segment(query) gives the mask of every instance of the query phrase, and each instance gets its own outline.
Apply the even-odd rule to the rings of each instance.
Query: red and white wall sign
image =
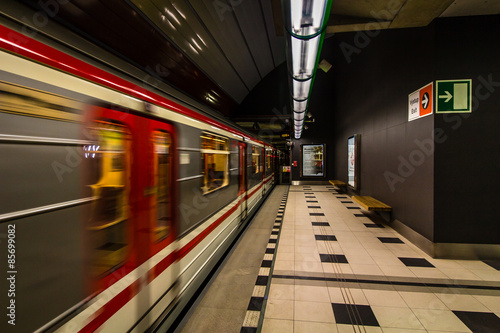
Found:
[[[433,81],[427,85],[417,90],[409,95],[408,104],[408,121],[412,121],[422,117],[427,116],[433,114],[434,109],[433,86]]]

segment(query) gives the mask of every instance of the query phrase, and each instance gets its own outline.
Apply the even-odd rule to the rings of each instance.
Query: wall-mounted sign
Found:
[[[436,81],[436,113],[470,113],[472,110],[472,94],[471,90],[472,83],[472,79],[465,79],[461,80],[440,80]]]
[[[282,172],[287,173],[287,172],[291,172],[291,167],[289,166],[283,166]]]
[[[347,158],[348,166],[348,185],[352,188],[356,190],[359,186],[359,173],[360,157],[359,159],[360,151],[360,135],[356,134],[348,138],[348,160]]]
[[[302,170],[301,174],[305,177],[324,177],[324,144],[301,144],[302,158]]]
[[[412,121],[425,116],[431,115],[433,112],[433,82],[417,90],[409,95],[408,106],[408,121]]]

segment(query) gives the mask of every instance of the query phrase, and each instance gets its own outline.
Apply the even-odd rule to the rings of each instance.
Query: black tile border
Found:
[[[473,332],[490,333],[496,333],[500,331],[500,319],[495,313],[489,312],[483,312],[461,311],[451,311]]]
[[[315,226],[329,226],[331,225],[327,222],[312,222],[312,225]]]
[[[377,237],[382,243],[399,244],[404,244],[404,242],[400,239],[396,237]]]
[[[267,285],[269,280],[269,276],[260,276],[260,274],[257,278],[257,279],[255,284],[261,286],[265,286]]]
[[[348,261],[345,255],[339,254],[318,254],[320,255],[320,259],[322,263],[344,263],[348,264]]]
[[[370,228],[384,228],[386,227],[382,224],[378,223],[364,223],[365,227]]]
[[[500,260],[482,260],[484,263],[497,270],[500,270]]]
[[[343,324],[361,326],[371,326],[380,327],[375,315],[369,305],[346,304],[344,303],[331,303],[336,323],[339,324]]]
[[[315,239],[318,241],[337,241],[337,239],[335,235],[315,235]]]
[[[241,328],[240,333],[251,333],[258,332],[262,326],[265,309],[271,281],[271,277],[273,269],[273,265],[277,254],[277,246],[280,235],[284,213],[290,188],[289,188],[284,192],[274,223],[268,243],[265,251],[264,258],[261,263],[259,274],[256,279],[255,286],[265,287],[264,297],[256,296],[252,295],[247,310],[244,321]],[[254,317],[257,312],[260,312],[257,326],[253,327],[243,326],[247,318]],[[270,254],[272,255],[272,260],[266,259],[266,255]],[[268,269],[268,275],[259,275],[261,274],[265,274],[266,270],[261,270],[264,268]]]
[[[252,296],[248,305],[247,310],[256,311],[261,311],[262,309],[263,304],[264,300],[264,297],[256,297]]]
[[[261,264],[261,267],[270,268],[272,265],[272,260],[263,260]]]
[[[401,257],[400,257],[397,258],[408,267],[422,267],[435,268],[435,266],[433,265],[428,261],[424,258]]]

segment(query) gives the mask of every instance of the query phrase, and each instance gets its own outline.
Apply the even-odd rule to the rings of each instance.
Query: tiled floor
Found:
[[[498,262],[434,259],[428,256],[397,233],[381,220],[362,210],[345,195],[339,194],[330,186],[291,186],[280,231],[273,234],[278,236],[276,254],[271,262],[268,257],[265,266],[270,268],[271,278],[264,305],[257,306],[264,309],[261,332],[437,332],[500,332],[500,274]]]
[[[376,215],[360,209],[347,195],[338,193],[332,186],[304,186],[277,186],[253,221],[226,262],[214,276],[212,284],[202,293],[197,307],[192,309],[175,332],[253,333],[258,332],[386,332],[390,333],[433,332],[500,332],[500,265],[498,261],[478,261],[433,259],[402,237]]]

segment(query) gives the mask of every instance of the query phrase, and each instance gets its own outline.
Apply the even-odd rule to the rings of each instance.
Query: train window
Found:
[[[266,149],[266,170],[271,170],[272,168],[272,163],[271,165],[272,157],[272,150],[268,149]]]
[[[261,164],[261,149],[258,147],[254,147],[256,146],[252,147],[252,173],[257,173],[261,172],[262,165]]]
[[[90,233],[91,242],[93,250],[91,256],[91,272],[93,276],[101,277],[106,275],[125,263],[129,246],[127,228],[129,216],[130,166],[130,134],[126,127],[119,124],[105,121],[96,121],[89,130],[95,139],[95,144],[84,147],[85,157],[91,165],[96,175],[96,183],[90,185],[93,195],[97,199],[92,203],[88,228]]]
[[[171,179],[171,169],[172,165],[171,160],[171,139],[170,134],[160,131],[153,132],[154,154],[154,174],[156,193],[154,205],[156,213],[153,216],[152,237],[154,242],[158,242],[168,237],[170,233],[171,223],[171,199],[170,195]]]
[[[203,133],[201,136],[201,149],[202,169],[203,179],[202,190],[204,194],[214,191],[229,184],[229,140],[223,137],[207,133]]]

